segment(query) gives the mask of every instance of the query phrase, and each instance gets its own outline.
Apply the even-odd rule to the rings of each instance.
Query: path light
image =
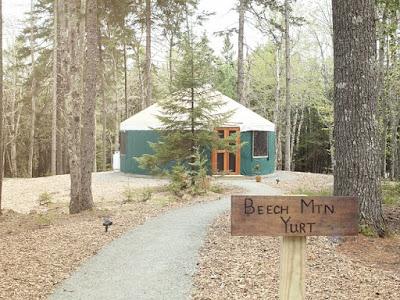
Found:
[[[112,221],[106,218],[105,217],[103,224],[104,227],[105,225],[105,232],[108,232],[108,227],[112,225],[113,224]]]

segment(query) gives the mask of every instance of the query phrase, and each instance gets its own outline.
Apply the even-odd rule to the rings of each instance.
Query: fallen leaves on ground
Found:
[[[229,215],[225,214],[216,220],[209,231],[199,255],[198,269],[194,277],[194,287],[192,291],[192,299],[198,300],[249,299],[278,299],[280,238],[264,237],[234,237],[230,235],[230,226]],[[314,300],[325,299],[342,299],[360,300],[375,299],[396,300],[400,299],[400,270],[382,268],[381,264],[368,265],[366,261],[343,253],[337,249],[344,246],[333,242],[327,237],[309,237],[307,243],[306,299]],[[381,262],[385,261],[385,257],[381,257]]]

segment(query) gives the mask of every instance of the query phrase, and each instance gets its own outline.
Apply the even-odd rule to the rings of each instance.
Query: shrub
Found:
[[[135,193],[134,189],[133,189],[128,186],[126,187],[125,187],[122,193],[123,197],[123,203],[130,203],[134,201],[135,199]]]
[[[184,166],[180,163],[176,163],[178,164],[174,165],[169,173],[169,176],[171,181],[169,185],[168,186],[168,190],[174,194],[180,197],[183,196],[184,192],[188,187],[190,184],[189,179],[190,181],[190,177],[188,171],[185,166]]]
[[[48,192],[44,192],[40,194],[38,199],[40,207],[41,206],[46,206],[52,203],[52,195]]]

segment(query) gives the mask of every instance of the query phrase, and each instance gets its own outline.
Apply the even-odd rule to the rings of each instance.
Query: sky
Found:
[[[21,29],[23,25],[22,21],[26,12],[29,12],[30,8],[30,0],[3,0],[3,4],[4,32],[4,46],[6,47],[11,43],[12,39],[16,34]]]
[[[214,32],[225,30],[237,26],[238,19],[237,12],[234,10],[237,0],[201,0],[199,9],[215,13],[204,25],[204,29],[208,34],[212,48],[218,52],[219,52],[223,44],[223,38],[214,36]],[[16,34],[21,29],[23,24],[22,21],[26,12],[29,12],[30,8],[30,0],[3,0],[3,13],[5,21],[4,26],[5,46],[9,45]],[[247,28],[246,37],[246,43],[254,47],[261,41],[261,37],[256,30]]]
[[[237,27],[238,20],[238,16],[235,10],[238,0],[200,0],[199,10],[203,10],[216,13],[206,21],[202,30],[206,32],[209,38],[211,46],[219,55],[223,45],[223,37],[215,36],[214,32],[222,31],[230,28]],[[4,44],[5,48],[12,43],[12,39],[16,36],[23,26],[23,20],[25,13],[29,12],[31,0],[3,0],[3,15],[5,20],[4,27]],[[261,35],[257,29],[255,29],[248,14],[245,25],[245,44],[250,51],[256,48],[258,45],[265,44],[267,38]],[[305,15],[306,14],[312,14],[319,11],[325,7],[328,0],[297,0],[296,7],[297,14]],[[162,47],[157,44],[157,37],[153,38],[155,53],[163,54]],[[232,43],[236,45],[237,36],[235,34],[232,38]]]

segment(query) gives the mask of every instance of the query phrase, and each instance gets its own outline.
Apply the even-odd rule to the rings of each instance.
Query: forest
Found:
[[[399,299],[400,233],[400,0],[16,0],[0,0],[0,254],[0,299],[13,299],[228,299],[302,299]]]
[[[215,32],[224,43],[220,56],[208,44],[208,38],[202,30],[202,19],[212,18],[212,6],[207,12],[198,10],[198,1],[99,1],[97,11],[98,32],[96,36],[99,54],[98,74],[96,90],[96,170],[110,170],[112,153],[119,150],[119,122],[167,95],[176,74],[176,68],[182,53],[182,39],[188,26],[193,27],[209,52],[208,66],[210,73],[210,82],[217,90],[235,99],[277,124],[277,168],[330,174],[334,165],[333,150],[333,84],[332,15],[329,0],[314,5],[312,13],[305,15],[298,3],[288,3],[288,8],[278,1],[241,1],[240,6],[230,8],[238,11],[238,23],[222,32]],[[4,52],[5,163],[5,177],[33,177],[69,173],[65,120],[63,116],[69,105],[63,96],[68,92],[64,81],[67,64],[64,55],[69,42],[65,34],[69,21],[64,1],[32,0],[31,12],[27,13],[23,29]],[[377,40],[379,75],[376,81],[382,86],[379,98],[379,118],[381,142],[382,174],[394,178],[399,176],[399,117],[398,16],[399,10],[397,1],[378,1],[378,16]],[[246,28],[254,26],[265,40],[253,49],[246,44]],[[286,33],[285,21],[290,24],[290,31]]]
[[[71,173],[71,178],[78,178],[82,175],[82,182],[89,182],[90,172],[111,170],[112,154],[119,149],[119,123],[133,114],[168,96],[187,75],[181,67],[189,57],[185,53],[188,46],[202,54],[201,68],[207,73],[202,82],[245,105],[276,124],[276,169],[332,174],[335,169],[334,90],[333,11],[330,1],[309,2],[307,7],[300,1],[276,1],[240,0],[229,9],[237,12],[237,23],[222,31],[206,33],[202,24],[213,16],[213,9],[200,10],[200,0],[142,1],[75,0],[30,0],[30,11],[26,13],[23,29],[15,35],[3,54],[3,112],[4,176],[9,177],[35,177]],[[374,9],[377,16],[373,40],[375,47],[374,78],[377,100],[374,116],[377,123],[379,162],[380,176],[393,179],[400,177],[399,124],[400,120],[399,13],[399,0],[377,0]],[[248,44],[246,34],[250,28],[257,31],[264,39],[254,47]],[[211,47],[208,34],[218,37],[223,46],[219,54]],[[191,42],[186,42],[190,32]],[[95,143],[85,142],[94,138]]]

